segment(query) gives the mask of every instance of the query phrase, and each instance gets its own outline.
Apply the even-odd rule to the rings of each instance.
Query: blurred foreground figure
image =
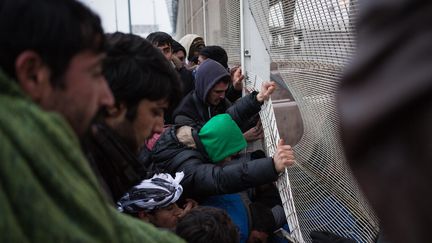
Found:
[[[0,0],[0,186],[0,242],[164,242],[181,241],[178,237],[167,232],[162,232],[150,225],[117,212],[109,203],[99,189],[98,182],[80,148],[78,137],[84,135],[98,108],[112,105],[114,101],[112,94],[102,73],[102,62],[105,55],[105,41],[99,17],[75,0]]]
[[[432,28],[430,24],[432,20],[432,1],[402,0],[384,1],[366,0],[360,2],[358,29],[359,47],[353,63],[343,79],[338,98],[338,107],[341,117],[343,143],[348,160],[355,175],[372,206],[378,215],[390,242],[430,242],[430,228],[432,222],[432,142]]]

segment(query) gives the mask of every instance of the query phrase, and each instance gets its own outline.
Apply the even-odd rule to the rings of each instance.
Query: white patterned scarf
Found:
[[[149,212],[156,209],[164,208],[177,201],[183,192],[183,189],[180,183],[184,176],[184,172],[177,172],[174,179],[170,174],[164,173],[154,175],[152,178],[144,180],[138,185],[134,187],[130,190],[117,202],[118,210],[122,212],[131,213],[137,213],[141,211]]]

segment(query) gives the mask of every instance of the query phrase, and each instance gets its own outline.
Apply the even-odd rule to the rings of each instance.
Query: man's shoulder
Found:
[[[88,174],[87,170],[88,164],[82,152],[78,138],[65,119],[57,113],[44,111],[38,105],[27,99],[2,99],[0,106],[0,128],[2,141],[8,141],[11,145],[8,152],[20,157],[27,161],[37,162],[32,166],[48,167],[61,166],[68,165]]]
[[[201,102],[196,96],[193,91],[186,96],[185,97],[176,109],[173,115],[175,124],[186,125],[193,125],[198,121],[204,120],[203,115],[203,114],[206,110],[206,105]],[[186,122],[179,122],[179,120],[186,120]],[[191,123],[188,121],[191,120],[195,122]]]
[[[190,148],[181,142],[177,136],[176,132],[180,126],[172,126],[162,134],[160,138],[157,142],[153,150],[151,151],[153,159],[158,161],[162,160],[165,162],[169,161],[171,163],[181,163],[188,160],[193,158],[202,159],[203,157],[202,153],[195,149]]]
[[[183,98],[178,107],[179,108],[183,106],[192,104],[196,102],[196,97],[194,96],[196,96],[194,91],[190,92]]]
[[[1,129],[8,129],[13,130],[19,133],[19,131],[26,131],[32,134],[42,134],[46,132],[59,132],[72,139],[77,140],[75,134],[67,122],[59,113],[44,111],[36,104],[30,100],[18,97],[12,97],[0,96],[1,103],[0,104],[0,115],[1,123],[0,125]],[[37,130],[33,129],[36,127],[41,128]]]

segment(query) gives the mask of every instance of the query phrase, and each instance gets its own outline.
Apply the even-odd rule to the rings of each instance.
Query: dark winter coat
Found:
[[[192,149],[181,143],[176,135],[177,125],[168,129],[164,132],[156,143],[152,151],[152,158],[155,168],[161,172],[166,172],[172,174],[179,171],[183,171],[185,176],[181,183],[184,189],[185,196],[197,199],[207,196],[221,194],[226,194],[239,192],[246,189],[274,181],[277,179],[277,175],[272,158],[265,158],[248,161],[233,160],[223,166],[216,165],[211,162],[198,138],[197,131],[193,129],[193,138],[196,143],[197,149]]]
[[[192,75],[192,71],[188,70],[184,67],[181,67],[181,68],[177,70],[181,79],[182,83],[182,97],[184,97],[193,90],[195,89],[194,80],[194,76]]]

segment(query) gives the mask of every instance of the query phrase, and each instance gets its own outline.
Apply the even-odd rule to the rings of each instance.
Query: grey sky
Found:
[[[128,4],[128,0],[78,0],[89,6],[94,11],[100,15],[105,32],[115,32],[113,31],[129,32]],[[154,24],[154,20],[159,26],[159,30],[164,32],[171,33],[172,29],[169,19],[165,0],[130,0],[131,6],[132,25],[145,25]],[[153,3],[156,5],[153,9]],[[156,14],[154,13],[154,8],[156,12]],[[117,6],[117,9],[114,7]]]

